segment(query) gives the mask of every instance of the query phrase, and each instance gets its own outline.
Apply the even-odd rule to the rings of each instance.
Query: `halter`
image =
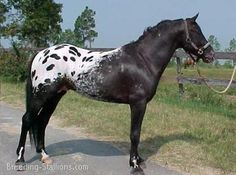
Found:
[[[204,52],[204,50],[208,48],[210,45],[210,43],[208,42],[202,47],[200,47],[200,48],[196,46],[196,45],[191,39],[189,33],[187,22],[188,21],[184,20],[184,24],[186,36],[186,42],[190,44],[197,52],[200,56],[202,56]],[[187,52],[190,56],[195,62],[197,61],[194,57],[190,52]]]

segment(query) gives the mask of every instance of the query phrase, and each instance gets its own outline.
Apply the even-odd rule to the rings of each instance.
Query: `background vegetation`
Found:
[[[52,44],[67,43],[73,44],[82,47],[91,47],[94,40],[99,34],[95,31],[96,24],[95,23],[95,18],[96,12],[88,7],[85,8],[81,15],[76,18],[74,25],[74,29],[66,29],[62,31],[60,24],[63,20],[61,16],[62,4],[56,3],[52,0],[41,1],[35,0],[24,0],[20,1],[16,0],[0,0],[0,38],[5,38],[11,40],[11,48],[6,51],[2,48],[0,43],[0,74],[14,81],[24,81],[26,77],[27,62],[37,51]],[[208,40],[217,52],[218,51],[222,50],[221,45],[218,41],[216,36],[210,34]],[[233,64],[231,60],[229,60],[223,63],[216,60],[213,66],[206,65],[210,68],[213,67],[219,67],[232,68]],[[223,50],[231,52],[236,50],[236,40],[233,38],[229,43],[229,47]],[[175,61],[172,60],[168,67],[175,66]],[[205,66],[205,64],[200,64],[201,66]]]
[[[236,88],[231,88],[227,95],[219,95],[212,92],[204,86],[190,85],[185,86],[185,95],[180,99],[178,92],[178,87],[176,81],[176,72],[175,68],[167,68],[163,76],[154,99],[149,103],[142,128],[142,132],[140,150],[141,155],[148,159],[154,160],[163,165],[167,165],[172,168],[193,174],[199,174],[203,175],[214,174],[227,174],[236,172],[236,129]],[[104,140],[122,148],[128,155],[129,149],[130,111],[128,106],[108,103],[99,102],[82,97],[70,91],[61,101],[54,115],[62,120],[63,126],[74,125],[86,129],[86,132]],[[24,83],[11,83],[2,78],[1,83],[0,99],[19,106],[23,106],[25,97],[24,92]],[[231,70],[221,68],[220,73],[214,74],[218,69],[203,68],[202,71],[206,76],[220,78],[230,77]],[[182,72],[188,76],[196,76],[196,72],[191,69],[187,69]]]
[[[172,60],[169,65],[163,76],[156,95],[148,107],[142,130],[141,154],[146,158],[154,160],[164,165],[166,165],[192,173],[198,170],[198,174],[208,174],[208,167],[216,169],[213,174],[222,174],[232,172],[236,172],[236,111],[236,89],[232,87],[226,95],[220,95],[210,92],[205,86],[185,85],[185,95],[181,98],[179,97],[176,79],[175,60]],[[6,0],[8,1],[0,0],[0,37],[8,38],[11,42],[11,46],[10,50],[0,49],[0,99],[19,106],[23,106],[25,97],[24,90],[24,81],[26,77],[27,63],[29,58],[33,56],[39,48],[47,47],[52,44],[65,43],[63,42],[74,44],[81,47],[91,47],[92,43],[98,34],[95,30],[95,11],[87,7],[76,20],[74,25],[74,29],[67,29],[62,31],[60,24],[62,20],[61,14],[62,4],[56,3],[52,0]],[[128,106],[98,102],[87,99],[74,94],[70,91],[60,103],[55,115],[63,120],[66,125],[75,125],[86,129],[87,132],[102,138],[117,145],[128,153],[129,149],[129,128],[130,122]],[[225,79],[230,76],[233,65],[231,61],[223,63],[217,61],[212,65],[200,63],[204,75],[210,78],[218,78]],[[218,41],[216,36],[212,35],[207,38],[216,51],[227,51],[231,52],[236,50],[236,39],[230,40],[227,48],[223,49]],[[183,70],[184,75],[189,76],[196,76],[193,68]],[[200,168],[204,170],[199,173]]]
[[[4,38],[11,41],[11,48],[6,50],[0,46],[0,71],[1,75],[14,81],[24,81],[26,77],[27,61],[38,51],[53,44],[68,43],[83,47],[91,47],[92,43],[99,34],[94,30],[95,26],[95,16],[96,12],[87,7],[84,10],[77,18],[74,25],[74,30],[68,29],[62,31],[60,24],[62,21],[61,12],[62,8],[62,4],[56,3],[52,0],[24,0],[20,1],[16,0],[0,0],[0,38]]]

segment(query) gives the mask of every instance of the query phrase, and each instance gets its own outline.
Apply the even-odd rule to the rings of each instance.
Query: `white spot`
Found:
[[[121,72],[124,72],[124,66],[125,65],[121,64]]]
[[[137,159],[135,159],[132,161],[134,164],[134,168],[138,168]]]
[[[49,157],[49,155],[47,155],[45,151],[43,149],[41,150],[42,152],[41,151],[42,159],[45,159]]]
[[[41,108],[38,113],[37,115],[39,115],[41,112],[43,108]]]
[[[25,148],[21,147],[19,153],[18,160],[21,158],[23,149]]]
[[[109,73],[112,72],[112,65],[109,65],[108,67],[108,71]]]
[[[100,62],[104,60],[112,61],[113,57],[116,58],[120,56],[122,49],[118,48],[114,50],[106,52],[92,52],[88,54],[89,50],[84,49],[68,44],[61,49],[55,50],[56,45],[47,49],[50,50],[49,55],[54,54],[58,55],[60,58],[59,60],[49,57],[46,62],[42,63],[45,60],[44,51],[39,52],[35,57],[31,66],[31,70],[35,70],[38,77],[35,81],[34,77],[32,80],[32,84],[36,91],[37,92],[39,84],[45,85],[45,79],[50,79],[51,83],[55,81],[60,77],[65,77],[73,82],[79,92],[90,95],[90,91],[93,95],[97,91],[96,87],[97,87],[96,83],[91,77],[98,74],[97,71],[100,65]],[[82,55],[78,56],[72,55],[69,53],[69,49],[71,46],[77,49],[77,51]],[[55,65],[52,70],[48,71],[46,69],[51,64]],[[103,77],[98,75],[99,79],[97,82],[103,83]],[[73,56],[76,59],[73,62],[70,58]],[[64,56],[68,58],[66,62],[63,58]],[[85,59],[91,57],[90,61]],[[75,72],[72,77],[71,72]]]

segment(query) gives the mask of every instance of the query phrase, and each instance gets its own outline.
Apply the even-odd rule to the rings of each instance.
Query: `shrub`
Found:
[[[227,62],[226,60],[223,66],[226,68],[233,68],[234,66],[233,65],[233,61],[232,60],[228,60]]]
[[[23,81],[26,79],[27,75],[27,71],[28,59],[30,54],[26,52],[22,52],[21,55],[21,57],[16,56],[13,52],[2,52],[0,56],[0,75],[12,81]]]

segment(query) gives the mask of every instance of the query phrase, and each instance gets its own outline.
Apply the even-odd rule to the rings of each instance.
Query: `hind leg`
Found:
[[[25,144],[27,133],[29,129],[30,125],[29,117],[29,113],[27,111],[22,118],[22,125],[20,139],[17,150],[16,151],[16,152],[18,156],[18,160],[17,158],[16,164],[18,165],[22,164],[22,166],[25,162],[24,158]]]
[[[22,122],[21,133],[19,143],[16,152],[18,156],[16,163],[16,165],[23,165],[25,164],[24,155],[25,149],[25,145],[27,134],[27,133],[29,130],[33,121],[33,118],[35,118],[40,110],[41,109],[41,105],[40,101],[32,101],[31,105],[32,104],[30,109],[24,114],[22,118]]]
[[[45,149],[45,130],[51,116],[56,108],[56,107],[62,96],[67,92],[63,91],[59,93],[47,100],[42,109],[38,117],[36,118],[38,119],[36,123],[37,127],[36,149],[37,153],[41,153],[41,160],[43,163],[50,164],[52,163],[52,161],[49,157]]]

